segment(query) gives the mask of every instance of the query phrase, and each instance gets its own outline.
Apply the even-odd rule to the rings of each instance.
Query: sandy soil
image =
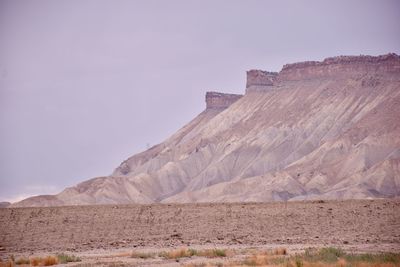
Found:
[[[400,251],[400,198],[391,200],[363,200],[311,202],[214,204],[175,204],[84,206],[36,208],[14,208],[0,209],[0,257],[5,258],[11,254],[20,255],[47,255],[51,253],[66,252],[81,256],[83,259],[97,261],[101,256],[116,261],[115,255],[129,253],[133,251],[158,251],[181,247],[192,247],[199,248],[210,247],[244,249],[251,247],[265,248],[284,247],[294,251],[307,247],[334,246],[357,251]],[[153,259],[154,266],[159,264]],[[131,259],[137,261],[141,259]]]

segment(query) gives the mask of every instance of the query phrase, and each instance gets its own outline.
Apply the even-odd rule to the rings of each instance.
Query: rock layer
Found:
[[[251,70],[247,72],[246,93],[256,91],[262,91],[269,90],[276,80],[278,75],[278,73],[259,70]]]
[[[206,95],[206,108],[209,109],[224,109],[228,107],[242,97],[242,95],[234,94],[230,94],[215,92],[207,92]]]
[[[215,93],[208,93],[207,108],[193,120],[164,142],[126,160],[110,176],[92,179],[67,189],[55,196],[33,197],[13,205],[15,206],[126,203],[180,202],[280,201],[284,200],[394,197],[400,195],[400,57],[394,54],[375,57],[365,56],[329,58],[321,62],[307,62],[285,65],[278,75],[249,70],[246,94],[236,99]],[[252,86],[261,86],[256,90],[247,90]]]
[[[315,61],[303,62],[284,65],[279,75],[279,79],[283,81],[327,78],[343,79],[357,76],[361,77],[370,73],[384,73],[388,74],[390,73],[395,74],[399,72],[399,56],[393,53],[391,54],[384,55],[373,57],[375,56],[343,56],[327,58],[321,62]]]

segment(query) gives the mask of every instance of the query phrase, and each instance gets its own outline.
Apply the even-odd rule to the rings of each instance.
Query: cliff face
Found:
[[[228,107],[242,97],[242,95],[234,94],[230,94],[215,92],[207,92],[206,95],[206,108],[209,109],[224,109]]]
[[[206,96],[207,108],[189,123],[164,142],[126,160],[110,176],[92,179],[67,189],[55,196],[41,196],[27,199],[13,206],[121,203],[235,201],[259,201],[391,197],[400,196],[400,57],[394,54],[375,57],[365,56],[327,58],[321,62],[307,62],[285,65],[279,74],[253,70],[248,72],[246,93],[243,97],[210,92]]]
[[[259,70],[251,70],[247,72],[246,93],[253,92],[269,90],[276,80],[278,75],[278,73],[274,72],[270,72]]]
[[[317,61],[308,61],[284,65],[281,71],[278,73],[259,70],[251,70],[247,72],[246,93],[257,91],[266,91],[277,88],[271,87],[287,81],[304,81],[312,79],[345,79],[352,78],[364,79],[364,83],[368,83],[372,79],[370,75],[385,74],[395,74],[399,72],[399,55],[391,54],[376,56],[342,56],[327,58],[321,62]]]
[[[374,74],[383,73],[387,74],[391,73],[394,74],[399,72],[399,56],[395,54],[389,54],[375,57],[371,56],[343,56],[328,58],[320,62],[313,61],[288,64],[283,67],[279,75],[278,79],[282,81],[287,81],[311,79],[326,78],[343,79],[356,76],[363,77],[369,74]]]

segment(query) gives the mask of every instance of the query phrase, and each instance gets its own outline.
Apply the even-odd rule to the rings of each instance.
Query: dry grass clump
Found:
[[[168,259],[177,259],[187,257],[191,257],[197,255],[198,252],[197,251],[193,249],[181,248],[182,249],[173,250],[166,252],[162,252],[158,255],[161,257]]]
[[[242,265],[255,266],[262,266],[267,265],[270,263],[269,260],[269,255],[261,254],[254,254],[248,257],[243,261]]]
[[[17,265],[43,266],[50,266],[65,263],[74,262],[78,262],[82,260],[79,257],[62,253],[63,254],[58,254],[57,256],[35,257],[28,258],[26,257],[22,257],[15,260],[13,255],[11,256],[9,260],[5,262],[3,262],[0,258],[0,267],[13,267]]]
[[[30,259],[30,264],[33,266],[50,266],[58,264],[58,258],[54,256],[47,256],[45,257],[34,257]]]
[[[15,266],[14,261],[13,261],[10,259],[6,261],[2,261],[0,258],[0,267],[13,267]]]
[[[189,249],[185,248],[181,248],[181,249],[174,250],[166,252],[161,252],[158,256],[168,259],[176,259],[195,256],[211,258],[222,257],[226,257],[227,255],[227,251],[223,249],[213,249],[197,250],[189,248]]]
[[[23,258],[17,258],[19,259],[15,260],[15,264],[18,265],[26,265],[30,264],[30,262],[29,258],[21,257]]]
[[[62,254],[58,254],[57,257],[59,263],[63,263],[76,262],[80,262],[81,260],[80,258],[74,255],[64,254],[66,253],[60,253]]]
[[[206,250],[197,251],[199,252],[195,255],[209,258],[223,257],[226,257],[227,255],[227,251],[223,249],[204,249]]]
[[[43,262],[43,266],[50,266],[58,264],[58,258],[53,256],[47,256],[43,259],[42,264]]]
[[[33,257],[31,258],[30,259],[30,264],[33,266],[39,266],[40,262],[41,262],[41,258],[39,257]]]
[[[276,265],[278,259],[285,259],[283,258],[287,255],[287,251],[286,248],[277,248],[273,250],[259,251],[254,252],[253,254],[247,257],[246,258],[240,265],[259,266],[271,265]]]
[[[286,248],[276,248],[273,252],[274,255],[287,255],[287,251]]]

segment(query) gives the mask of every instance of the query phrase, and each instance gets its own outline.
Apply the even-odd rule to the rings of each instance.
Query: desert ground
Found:
[[[400,252],[400,199],[372,200],[317,201],[262,203],[229,203],[125,205],[79,206],[28,208],[10,208],[0,209],[0,256],[4,260],[10,257],[26,257],[52,255],[59,253],[67,253],[80,257],[81,263],[71,263],[80,266],[91,266],[117,264],[116,266],[154,266],[165,265],[178,266],[196,261],[199,257],[188,257],[179,261],[172,259],[156,257],[132,257],[132,253],[159,253],[184,248],[192,248],[197,250],[222,249],[229,251],[236,251],[235,257],[240,257],[246,251],[253,249],[260,250],[284,248],[291,254],[309,248],[334,247],[353,252]]]

